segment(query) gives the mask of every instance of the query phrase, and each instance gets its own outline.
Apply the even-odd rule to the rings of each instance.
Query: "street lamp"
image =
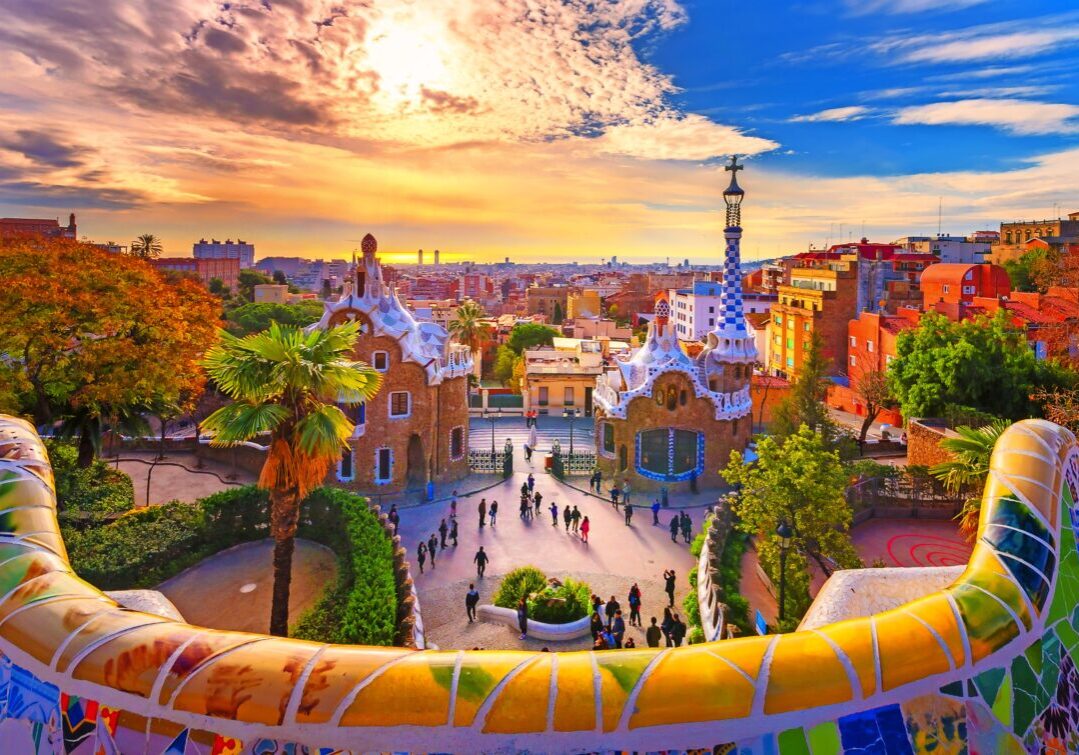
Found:
[[[497,414],[488,410],[483,413],[483,418],[491,422],[491,455],[492,461],[495,457],[495,430],[496,420],[501,417],[502,409],[498,407]]]
[[[580,417],[580,410],[576,408],[570,409],[563,409],[563,417],[568,419],[570,424],[570,442],[569,453],[572,458],[573,454],[574,424],[576,419]]]
[[[782,622],[784,618],[786,563],[787,556],[791,543],[793,533],[792,529],[785,520],[781,520],[776,529],[775,533],[779,539],[780,553],[780,565],[781,569],[780,578],[780,588],[778,612],[778,621]]]

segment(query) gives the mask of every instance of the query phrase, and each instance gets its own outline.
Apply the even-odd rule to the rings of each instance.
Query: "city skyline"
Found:
[[[655,0],[628,3],[540,2],[492,8],[490,2],[396,3],[336,12],[332,3],[70,2],[62,8],[2,0],[11,21],[0,34],[0,61],[6,70],[0,124],[0,215],[49,217],[78,212],[81,234],[122,243],[145,231],[161,236],[167,255],[186,255],[199,237],[246,238],[265,256],[344,257],[367,230],[381,238],[388,263],[414,261],[417,248],[441,250],[442,261],[596,261],[616,255],[622,260],[718,263],[722,257],[722,157],[734,152],[748,157],[745,259],[770,258],[866,235],[878,241],[937,232],[940,201],[942,232],[964,234],[1021,218],[1047,218],[1079,209],[1079,96],[1074,71],[1079,40],[1079,15],[1062,2],[836,0],[783,9]]]

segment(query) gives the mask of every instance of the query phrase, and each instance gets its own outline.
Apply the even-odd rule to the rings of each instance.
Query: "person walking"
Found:
[[[680,517],[676,514],[670,519],[669,528],[672,542],[677,542],[677,538],[680,524]]]
[[[626,526],[631,526],[631,522],[633,515],[633,507],[625,503],[624,508],[624,518]]]
[[[659,643],[662,636],[662,633],[657,623],[656,617],[651,617],[651,624],[646,631],[646,640],[648,647],[653,648],[659,647]]]
[[[526,520],[530,518],[531,504],[527,495],[522,493],[520,498],[519,507],[519,518]]]
[[[597,495],[601,494],[602,488],[602,471],[597,467],[595,474],[596,480],[596,484],[595,488]]]
[[[620,488],[616,485],[611,488],[610,493],[610,500],[614,509],[617,511],[618,507],[619,500],[620,494]]]
[[[625,623],[621,609],[617,610],[614,615],[611,626],[611,633],[615,639],[615,648],[622,648],[625,631]]]
[[[630,614],[629,621],[630,625],[641,626],[640,610],[641,606],[641,591],[636,581],[630,588],[628,596],[628,602],[630,609]]]
[[[675,587],[676,573],[672,568],[664,571],[663,575],[665,582],[665,591],[668,595],[669,599],[669,605],[673,607],[675,604]]]
[[[468,618],[468,623],[473,623],[476,619],[476,610],[480,597],[479,593],[475,588],[474,583],[470,583],[468,592],[466,594],[465,600],[466,614]]]
[[[535,515],[537,519],[540,514],[541,510],[541,504],[543,496],[542,496],[541,492],[537,490],[533,496]]]
[[[528,616],[528,609],[526,599],[522,596],[517,603],[517,614],[518,626],[521,633],[519,639],[523,640],[527,638]]]
[[[396,504],[392,504],[388,513],[387,518],[393,527],[393,534],[397,536],[398,532],[400,518],[397,509]]]
[[[654,526],[660,525],[659,513],[661,506],[659,499],[658,498],[653,501],[651,508],[653,519],[652,525]]]
[[[430,558],[432,570],[435,568],[435,556],[436,554],[438,541],[435,533],[432,533],[427,543],[428,551]]]
[[[478,506],[479,526],[481,529],[485,527],[485,521],[487,513],[487,508],[486,499],[482,498]]]
[[[440,538],[440,546],[442,550],[446,550],[446,541],[449,529],[449,528],[444,517],[440,523],[438,530]]]
[[[456,518],[457,514],[457,496],[458,494],[456,490],[452,491],[450,506],[450,513],[449,515],[451,519]]]
[[[495,527],[498,508],[498,504],[497,500],[493,500],[491,504],[489,511],[490,526]]]
[[[681,518],[681,529],[684,541],[687,545],[691,542],[692,536],[692,521],[688,513],[683,511]]]
[[[530,489],[527,481],[522,483],[520,490],[521,498],[530,497]]]
[[[593,593],[591,597],[591,603],[593,612],[598,613],[603,613],[604,606],[604,602],[600,596],[594,593]]]
[[[665,647],[674,647],[672,633],[674,623],[672,613],[669,607],[665,607],[663,620],[660,626],[661,632],[665,640]]]
[[[631,487],[628,479],[623,482],[621,494],[622,492],[622,504],[628,506],[630,502]]]
[[[606,604],[604,610],[607,625],[610,626],[616,612],[620,610],[621,607],[613,594],[610,599]]]
[[[417,547],[417,557],[420,573],[424,574],[424,566],[426,559],[426,553],[427,551],[425,542],[421,540],[421,541]]]
[[[474,557],[474,561],[477,566],[477,574],[481,579],[484,575],[486,566],[489,560],[488,556],[485,552],[483,546],[480,546]]]
[[[531,465],[532,457],[532,447],[526,443],[523,447],[524,452],[526,461]]]
[[[675,647],[680,647],[685,637],[687,630],[687,626],[684,622],[683,623],[676,612],[673,616],[673,623],[671,631],[672,639]]]
[[[598,611],[594,610],[591,616],[590,629],[593,642],[600,636],[604,628],[604,623]]]
[[[452,541],[453,546],[456,548],[458,545],[458,521],[456,517],[451,520],[449,536]]]
[[[579,531],[582,514],[581,513],[576,505],[574,505],[572,515],[572,528],[575,535]]]
[[[533,473],[529,473],[527,480],[527,491],[530,495],[534,492],[535,480]]]
[[[565,526],[565,530],[568,534],[572,518],[572,511],[568,505],[563,508],[563,518]]]
[[[582,521],[580,527],[581,538],[583,542],[587,544],[589,535],[590,528],[590,524],[588,516],[584,516]]]
[[[558,507],[556,503],[552,501],[549,508],[550,514],[551,514],[552,524],[553,527],[557,527],[559,517],[558,512]]]

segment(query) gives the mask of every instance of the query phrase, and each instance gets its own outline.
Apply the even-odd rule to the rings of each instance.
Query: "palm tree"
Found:
[[[325,479],[331,465],[339,459],[355,427],[335,403],[357,404],[371,399],[380,387],[381,375],[368,365],[349,359],[360,329],[356,323],[305,333],[300,327],[273,322],[267,330],[240,338],[220,330],[220,342],[209,350],[204,360],[205,370],[232,402],[218,409],[203,422],[203,428],[214,435],[214,444],[231,446],[269,432],[269,449],[257,485],[269,491],[271,531],[274,540],[273,573],[274,579],[270,626],[271,635],[287,635],[291,567],[301,501]]]
[[[130,254],[133,256],[144,259],[151,259],[160,257],[163,249],[160,239],[153,234],[147,233],[139,236],[131,243]]]
[[[967,499],[958,517],[960,521],[960,531],[970,542],[976,538],[980,514],[981,492],[989,472],[990,459],[994,446],[1001,435],[1010,425],[1010,421],[999,419],[988,425],[978,428],[959,426],[955,430],[959,437],[943,439],[939,444],[942,449],[951,453],[953,459],[930,467],[930,474],[942,481],[948,492],[957,493],[972,491],[976,494]]]
[[[484,315],[482,308],[475,302],[470,300],[463,303],[458,307],[455,319],[449,322],[447,328],[450,334],[460,343],[468,346],[473,356],[478,370],[481,360],[476,355],[483,341],[489,336],[490,327],[481,321]]]

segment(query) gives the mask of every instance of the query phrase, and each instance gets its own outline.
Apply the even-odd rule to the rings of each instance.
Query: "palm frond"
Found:
[[[298,421],[294,430],[294,435],[298,449],[309,457],[324,456],[335,458],[339,455],[345,443],[352,433],[355,425],[334,405],[319,403]]]
[[[273,432],[289,415],[289,410],[280,405],[271,403],[257,403],[233,402],[216,410],[202,422],[202,428],[214,435],[212,445],[233,445],[250,439],[262,433]]]

